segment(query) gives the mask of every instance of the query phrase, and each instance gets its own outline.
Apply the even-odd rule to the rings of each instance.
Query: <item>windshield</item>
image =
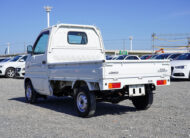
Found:
[[[155,59],[167,59],[167,57],[171,54],[160,54],[162,55],[158,55]]]
[[[153,55],[148,59],[154,59],[159,55]]]
[[[6,62],[10,60],[10,58],[7,58],[1,61],[2,62]]]
[[[146,59],[151,56],[149,55],[144,55],[146,56],[142,56],[141,59]]]
[[[11,62],[15,62],[22,56],[15,56],[14,58],[9,61]]]
[[[183,54],[177,57],[176,60],[190,60],[190,53],[187,53]]]
[[[25,56],[20,59],[23,59],[25,62],[27,58],[27,57],[28,56]]]
[[[180,54],[174,54],[169,57],[170,59],[174,59],[178,57]]]
[[[113,58],[110,56],[106,56],[106,60],[111,60]]]
[[[134,56],[129,56],[124,60],[138,60],[138,57]]]
[[[119,56],[116,60],[124,60],[124,58],[128,55],[123,55]]]

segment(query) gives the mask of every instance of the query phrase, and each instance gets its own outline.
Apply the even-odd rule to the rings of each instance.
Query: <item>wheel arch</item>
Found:
[[[72,89],[78,88],[82,86],[87,86],[89,90],[90,91],[99,90],[99,86],[98,82],[89,82],[82,80],[77,80],[73,82],[72,85]]]
[[[6,73],[7,71],[7,70],[11,68],[16,69],[15,67],[10,66],[6,68],[5,71]]]
[[[32,83],[30,78],[25,78],[24,83],[24,88],[26,88],[26,84],[27,82],[31,82]]]

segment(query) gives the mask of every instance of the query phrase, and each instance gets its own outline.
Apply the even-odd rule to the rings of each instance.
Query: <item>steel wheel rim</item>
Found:
[[[28,86],[26,90],[26,96],[28,100],[30,100],[32,95],[32,90],[30,86]]]
[[[80,112],[85,112],[87,108],[88,104],[87,106],[88,103],[86,95],[82,92],[78,94],[77,99],[77,106]]]

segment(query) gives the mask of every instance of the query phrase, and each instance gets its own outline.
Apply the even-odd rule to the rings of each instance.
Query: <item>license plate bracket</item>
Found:
[[[145,95],[145,86],[143,85],[130,85],[129,88],[129,97],[141,96]]]

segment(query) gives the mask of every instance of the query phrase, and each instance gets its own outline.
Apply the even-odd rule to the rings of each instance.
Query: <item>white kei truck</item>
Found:
[[[119,102],[127,99],[131,100],[137,110],[144,110],[149,108],[153,102],[153,92],[158,85],[162,86],[171,84],[170,83],[171,68],[169,60],[106,60],[103,42],[100,31],[95,26],[85,25],[58,24],[41,31],[33,46],[27,46],[28,57],[26,61],[24,87],[25,85],[25,98],[28,103],[35,103],[38,98],[45,98],[48,96],[69,96],[73,98],[77,112],[80,117],[89,117],[94,115],[96,108],[96,102],[104,102],[119,103]]]

